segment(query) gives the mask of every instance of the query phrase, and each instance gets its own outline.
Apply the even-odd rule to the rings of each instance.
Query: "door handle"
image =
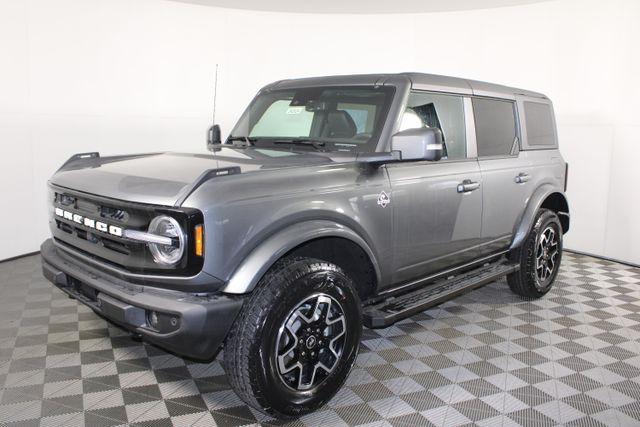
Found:
[[[530,180],[531,176],[529,174],[525,173],[519,173],[515,178],[515,183],[520,184],[520,183],[524,183]]]
[[[480,183],[478,182],[474,182],[470,180],[466,179],[468,180],[465,180],[461,183],[457,185],[457,192],[460,193],[467,193],[475,190],[479,188],[480,187]]]

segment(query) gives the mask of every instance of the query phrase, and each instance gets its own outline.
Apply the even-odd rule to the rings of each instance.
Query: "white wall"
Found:
[[[314,15],[237,11],[158,0],[0,0],[0,198],[0,259],[36,250],[47,235],[45,180],[74,152],[99,151],[104,155],[157,150],[204,151],[204,133],[210,122],[214,64],[220,63],[217,121],[228,131],[258,88],[273,80],[300,76],[416,70],[485,80],[541,91],[554,99],[563,153],[570,163],[569,193],[573,227],[565,242],[571,248],[640,263],[640,198],[634,184],[640,181],[640,140],[639,41],[640,1],[610,0],[605,5],[595,0],[560,0],[525,6],[475,11],[413,15]]]

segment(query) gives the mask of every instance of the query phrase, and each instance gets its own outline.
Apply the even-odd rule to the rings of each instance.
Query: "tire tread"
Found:
[[[556,221],[561,231],[560,223],[556,213],[548,209],[540,209],[537,213],[534,222],[534,224],[522,245],[513,252],[509,257],[521,264],[519,270],[507,276],[507,281],[510,288],[516,294],[528,299],[540,298],[550,289],[550,285],[543,293],[535,287],[535,270],[534,266],[535,260],[535,247],[538,234],[541,228],[550,221]],[[560,239],[560,252],[562,249],[562,239]],[[561,262],[561,252],[557,262]]]
[[[224,352],[224,365],[230,384],[241,399],[249,405],[269,415],[279,418],[291,418],[291,414],[283,414],[268,405],[268,401],[257,381],[259,364],[251,362],[260,344],[261,337],[260,332],[261,324],[278,297],[279,293],[289,285],[307,274],[320,270],[344,273],[341,269],[333,264],[316,259],[295,257],[282,259],[270,269],[260,281],[246,302],[230,331],[226,341]],[[306,408],[298,408],[301,413],[305,412]]]

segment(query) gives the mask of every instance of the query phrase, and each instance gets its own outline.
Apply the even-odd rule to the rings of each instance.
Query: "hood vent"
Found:
[[[180,207],[191,194],[204,183],[209,180],[217,177],[237,174],[241,173],[241,169],[237,166],[223,168],[211,169],[204,172],[189,186],[184,189],[175,204],[176,207]]]

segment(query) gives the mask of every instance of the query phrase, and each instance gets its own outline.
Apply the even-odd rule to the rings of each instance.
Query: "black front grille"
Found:
[[[107,206],[102,206],[98,209],[100,210],[100,214],[102,218],[115,220],[125,222],[128,218],[127,212],[122,209],[115,208]]]
[[[59,229],[75,238],[80,239],[116,252],[121,254],[128,255],[132,253],[130,248],[132,245],[106,237],[106,236],[98,232],[90,231],[85,227],[63,220],[65,219],[56,218],[56,224]]]
[[[62,217],[54,213],[51,228],[54,237],[57,241],[94,258],[136,273],[187,275],[196,274],[202,267],[202,259],[193,253],[189,239],[185,257],[178,265],[170,267],[158,265],[154,260],[146,244],[103,232],[74,221],[74,217]],[[191,231],[195,225],[202,223],[202,213],[193,209],[179,209],[133,203],[99,197],[52,186],[54,210],[56,208],[126,230],[146,231],[151,220],[158,215],[170,215],[178,220],[188,236],[192,235]]]

